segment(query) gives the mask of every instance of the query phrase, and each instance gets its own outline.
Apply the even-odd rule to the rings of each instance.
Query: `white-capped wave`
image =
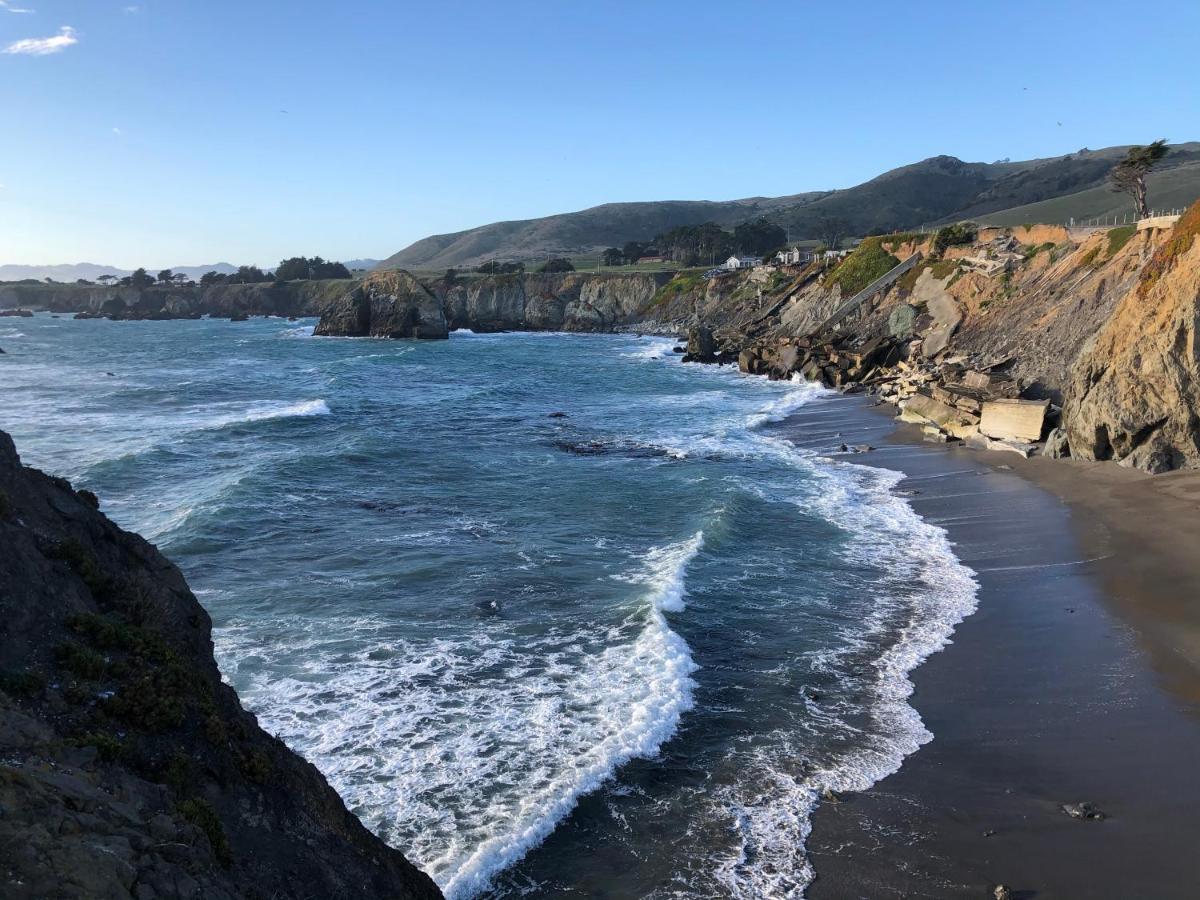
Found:
[[[673,349],[677,344],[675,340],[665,339],[643,339],[635,349],[622,353],[623,357],[642,360],[655,360],[667,358],[674,356]]]
[[[317,765],[374,831],[397,844],[439,883],[448,898],[473,897],[486,890],[494,877],[544,840],[584,794],[596,789],[632,758],[652,756],[674,732],[683,713],[691,707],[695,665],[686,642],[670,628],[664,613],[683,609],[685,568],[703,546],[701,533],[688,540],[648,551],[629,581],[643,585],[624,624],[587,631],[567,630],[529,638],[493,619],[488,630],[461,637],[416,637],[379,619],[280,621],[277,633],[264,640],[262,623],[234,624],[217,632],[221,667],[262,722]]]
[[[228,413],[218,415],[206,421],[201,427],[212,428],[219,428],[231,425],[285,418],[329,415],[331,411],[324,399],[315,399],[295,403],[285,404],[266,402],[259,402],[248,404],[231,404],[237,409]]]

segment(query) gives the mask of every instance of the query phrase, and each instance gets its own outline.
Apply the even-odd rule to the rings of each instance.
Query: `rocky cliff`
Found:
[[[81,313],[118,319],[159,319],[198,318],[203,315],[222,317],[259,315],[304,316],[317,315],[357,285],[352,279],[249,284],[220,284],[207,287],[191,286],[155,286],[143,289],[70,284],[0,283],[0,308],[23,308],[47,310],[60,313]]]
[[[977,234],[898,235],[869,239],[843,262],[815,264],[802,271],[762,270],[705,281],[681,275],[661,292],[656,312],[674,325],[685,325],[688,312],[715,333],[715,358],[728,359],[740,352],[743,370],[779,377],[801,374],[845,389],[875,391],[901,404],[908,419],[924,423],[933,439],[977,439],[985,446],[1037,453],[1045,437],[1047,453],[1117,461],[1151,472],[1200,465],[1200,359],[1195,348],[1200,284],[1200,205],[1174,225],[1072,230],[1054,226],[981,229]],[[848,311],[846,301],[896,262],[920,253],[916,266]]]
[[[422,283],[406,272],[394,270],[369,275],[326,309],[314,333],[325,336],[363,336],[393,338],[445,339],[448,335],[447,319],[440,301]]]
[[[261,729],[221,678],[213,657],[209,619],[174,566],[141,538],[121,530],[98,511],[94,495],[73,491],[68,482],[22,467],[10,438],[0,431],[0,671],[0,894],[7,898],[367,898],[439,898],[434,883],[364,828],[314,768]]]
[[[572,273],[563,274],[507,275],[451,282],[437,281],[430,286],[442,302],[450,329],[465,328],[482,332],[513,330],[599,332],[612,331],[642,322],[645,311],[661,286],[671,279],[671,274]]]
[[[1088,342],[1073,370],[1066,394],[1063,421],[1073,455],[1089,459],[1112,459],[1151,472],[1200,466],[1200,348],[1196,332],[1200,325],[1200,212],[1200,203],[1187,212],[1138,275],[1136,287],[1123,293],[1112,316]]]

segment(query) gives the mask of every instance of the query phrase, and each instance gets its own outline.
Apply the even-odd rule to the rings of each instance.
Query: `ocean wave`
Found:
[[[639,342],[642,346],[630,351],[620,354],[626,358],[644,360],[656,360],[674,357],[673,348],[679,343],[675,340],[663,339],[650,339]]]
[[[719,800],[738,840],[732,853],[714,861],[715,878],[730,896],[741,898],[800,897],[816,875],[804,851],[813,812],[826,792],[861,792],[899,769],[905,758],[933,738],[909,700],[914,688],[909,676],[919,664],[950,642],[954,627],[975,609],[978,586],[973,572],[956,558],[945,530],[922,519],[893,488],[904,478],[902,473],[823,458],[757,429],[785,414],[800,397],[784,398],[748,418],[748,434],[761,452],[803,470],[810,487],[794,502],[818,512],[845,534],[844,563],[850,571],[867,566],[890,573],[878,587],[870,615],[812,663],[849,683],[861,676],[863,649],[883,644],[887,648],[867,665],[866,683],[860,686],[869,698],[865,727],[837,721],[840,731],[854,734],[854,748],[815,770],[796,772],[794,754],[766,747],[756,749],[746,767],[746,777],[723,791]]]
[[[655,755],[692,704],[694,662],[688,644],[670,628],[665,614],[683,610],[686,568],[703,546],[702,532],[684,541],[649,550],[626,580],[642,588],[630,598],[633,608],[623,624],[587,631],[559,631],[531,638],[504,631],[482,631],[459,638],[416,639],[379,619],[282,621],[266,640],[262,623],[232,624],[217,631],[221,667],[265,725],[315,763],[374,831],[404,847],[410,858],[433,876],[449,899],[473,897],[488,889],[494,877],[544,840],[584,795],[599,788],[626,761]],[[503,628],[503,621],[489,617],[490,627]]]
[[[234,404],[238,409],[230,413],[203,420],[198,427],[204,429],[217,429],[235,425],[293,417],[307,417],[328,415],[332,412],[324,399],[316,399],[287,404],[264,402],[253,403],[246,405]]]
[[[283,338],[312,338],[316,325],[308,325],[289,328],[285,329],[278,334]]]

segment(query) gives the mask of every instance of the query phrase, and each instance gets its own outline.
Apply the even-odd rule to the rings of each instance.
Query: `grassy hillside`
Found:
[[[669,201],[608,204],[577,212],[535,219],[495,223],[456,233],[432,236],[417,242],[383,261],[380,266],[430,270],[478,264],[492,258],[535,261],[548,255],[591,259],[604,248],[635,240],[647,240],[673,227],[712,221],[728,228],[761,215],[791,230],[792,238],[820,238],[822,220],[843,220],[846,234],[861,235],[907,229],[948,220],[983,217],[1096,189],[1103,194],[1106,174],[1127,147],[1121,146],[1051,158],[1014,162],[968,163],[949,156],[936,157],[890,171],[853,188],[769,198],[760,197],[729,201]],[[1200,162],[1200,143],[1174,145],[1159,178],[1165,178],[1171,169]],[[1187,177],[1173,197],[1187,195]],[[1027,213],[1016,217],[1019,222],[1031,221]],[[1155,204],[1168,204],[1153,197]]]
[[[1103,185],[1060,197],[973,217],[982,224],[1015,225],[1033,222],[1042,223],[1067,224],[1072,218],[1077,222],[1098,218],[1133,219],[1133,205],[1126,195],[1114,193]],[[1200,198],[1200,162],[1192,162],[1175,168],[1153,173],[1147,179],[1148,201],[1152,209],[1186,208]]]

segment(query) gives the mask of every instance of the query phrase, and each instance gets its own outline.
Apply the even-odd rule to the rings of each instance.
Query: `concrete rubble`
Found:
[[[921,426],[925,440],[938,443],[959,442],[976,449],[1009,452],[1028,457],[1040,452],[1047,436],[1055,437],[1058,411],[1047,399],[1021,399],[1021,385],[1003,373],[1003,364],[989,368],[962,356],[939,355],[935,360],[923,357],[920,341],[879,336],[862,342],[836,334],[826,338],[810,337],[782,339],[773,345],[760,345],[741,350],[736,360],[741,371],[777,379],[800,377],[851,393],[865,392],[897,407],[897,420]],[[1051,453],[1062,454],[1066,449],[1052,441]]]

